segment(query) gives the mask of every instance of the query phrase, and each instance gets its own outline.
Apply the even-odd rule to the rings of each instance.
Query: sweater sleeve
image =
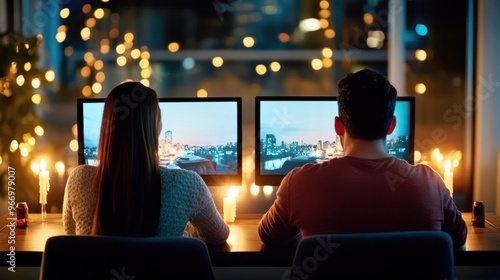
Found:
[[[192,175],[196,177],[195,181],[196,194],[196,198],[193,200],[197,205],[196,209],[190,219],[190,222],[195,229],[195,233],[193,235],[203,240],[208,244],[223,244],[227,240],[230,231],[228,225],[224,222],[216,208],[212,197],[208,188],[202,179],[195,173]]]
[[[258,234],[263,243],[267,245],[285,245],[297,241],[300,237],[300,230],[290,222],[289,216],[290,214],[290,207],[288,198],[290,189],[289,182],[290,177],[293,175],[293,170],[284,178],[279,187],[277,192],[277,196],[273,204],[270,208],[264,215],[260,221],[258,227]]]
[[[70,195],[70,191],[71,193],[73,189],[74,180],[73,179],[73,173],[71,173],[67,181],[67,183],[65,189],[63,201],[63,227],[66,234],[75,234],[76,223],[73,217],[72,208],[72,204],[71,197],[74,195]]]
[[[450,194],[449,190],[445,187],[444,183],[440,180],[439,190],[441,195],[443,212],[443,218],[442,231],[449,233],[452,238],[453,243],[455,248],[461,248],[465,245],[466,239],[468,232],[467,226],[464,220],[463,220],[461,212],[457,208]]]

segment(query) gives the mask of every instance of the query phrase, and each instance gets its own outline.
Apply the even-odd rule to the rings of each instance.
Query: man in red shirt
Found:
[[[386,136],[394,130],[396,123],[394,115],[397,92],[385,77],[371,70],[363,70],[347,75],[338,84],[338,94],[339,116],[335,118],[335,131],[340,137],[346,156],[317,164],[308,164],[294,169],[285,176],[279,187],[276,200],[260,221],[258,230],[261,240],[268,245],[281,245],[296,241],[303,237],[318,234],[381,232],[395,231],[438,230],[450,233],[455,247],[460,248],[466,243],[467,227],[440,175],[427,165],[412,165],[403,160],[390,156],[386,147]]]

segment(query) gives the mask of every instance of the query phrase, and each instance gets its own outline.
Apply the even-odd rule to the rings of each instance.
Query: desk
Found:
[[[264,246],[257,234],[257,226],[262,214],[253,214],[249,215],[239,215],[235,223],[230,224],[231,232],[226,244],[222,246],[209,246],[213,266],[289,266],[293,258],[294,248],[269,249]],[[500,266],[500,218],[490,213],[486,213],[486,228],[480,228],[472,227],[470,213],[463,213],[463,217],[468,226],[468,235],[466,243],[466,251],[455,252],[455,265],[460,266]],[[41,223],[40,214],[30,214],[30,225],[25,229],[16,228],[15,235],[15,244],[16,266],[40,266],[42,253],[47,239],[52,236],[65,234],[62,225],[62,214],[53,214],[49,213],[46,221]],[[10,232],[8,215],[0,217],[0,266],[7,266],[7,254],[11,249],[8,243]]]

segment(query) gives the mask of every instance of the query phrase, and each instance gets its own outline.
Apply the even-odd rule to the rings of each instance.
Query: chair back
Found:
[[[126,237],[65,235],[51,237],[47,240],[43,254],[39,280],[66,279],[117,279],[137,280],[144,279],[214,279],[212,267],[207,247],[203,241],[193,238],[178,237],[174,238],[154,237]]]
[[[454,279],[454,260],[452,240],[448,233],[437,231],[412,231],[405,232],[367,233],[318,235],[305,238],[300,241],[295,254],[292,268],[288,271],[289,279],[425,279]]]

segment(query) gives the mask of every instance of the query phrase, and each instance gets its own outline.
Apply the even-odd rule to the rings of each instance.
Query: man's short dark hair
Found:
[[[368,69],[365,69],[358,72],[349,74],[338,82],[338,98],[339,114],[345,130],[351,137],[367,140],[385,139],[393,117],[397,98],[397,91],[383,75]]]

